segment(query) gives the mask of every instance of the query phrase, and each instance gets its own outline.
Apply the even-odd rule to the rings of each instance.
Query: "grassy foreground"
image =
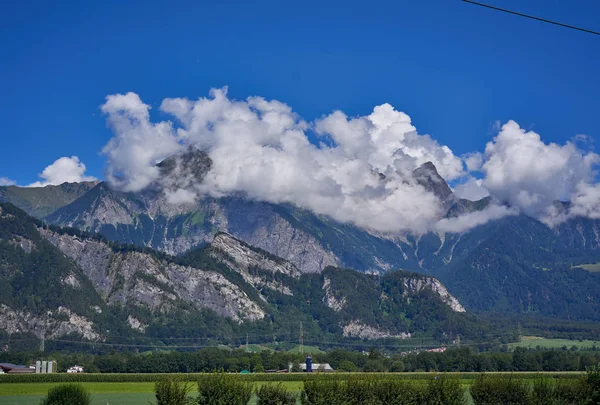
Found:
[[[148,405],[154,402],[154,383],[148,382],[129,382],[123,383],[107,382],[85,382],[80,384],[92,394],[92,398],[93,404],[104,405]],[[38,405],[42,397],[45,396],[49,389],[61,383],[33,383],[20,383],[0,384],[0,405]],[[281,382],[290,391],[297,393],[301,391],[303,386],[303,382],[293,381]],[[190,393],[194,396],[197,392],[197,384],[190,383],[191,390]],[[254,387],[259,387],[265,382],[256,382]],[[254,400],[250,404],[254,404]]]
[[[154,382],[145,381],[135,382],[109,382],[90,381],[79,383],[92,394],[93,405],[146,405],[154,403]],[[50,388],[61,384],[61,382],[8,382],[5,377],[0,383],[0,405],[37,405]],[[270,381],[278,380],[291,392],[298,393],[303,389],[304,381],[288,381],[294,374],[266,374]],[[436,373],[370,373],[371,376],[383,376],[401,379],[421,381],[425,384],[427,380],[432,378]],[[566,379],[579,377],[584,373],[509,373],[517,378],[531,382],[537,376],[541,374],[556,378]],[[470,386],[474,380],[481,373],[454,373],[460,377],[460,385],[466,388]],[[253,374],[254,384],[257,388],[268,381],[260,381],[261,374]],[[328,376],[342,379],[347,378],[352,374],[344,373],[336,373]],[[190,383],[191,395],[195,396],[197,391],[196,383]],[[317,375],[296,374],[298,376],[310,378]],[[491,375],[503,376],[508,373],[487,373]],[[93,378],[92,374],[80,375],[80,377]],[[250,405],[256,404],[256,397],[251,400]],[[139,375],[142,380],[146,379],[147,375]],[[354,373],[353,376],[365,375],[362,373]],[[241,378],[246,378],[250,376],[237,375]],[[135,376],[129,374],[130,378]]]

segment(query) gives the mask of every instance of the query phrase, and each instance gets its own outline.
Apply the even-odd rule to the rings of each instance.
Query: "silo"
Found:
[[[312,372],[312,359],[310,355],[309,354],[306,358],[306,372]]]

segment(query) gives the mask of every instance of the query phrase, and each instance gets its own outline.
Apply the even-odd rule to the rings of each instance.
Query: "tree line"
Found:
[[[335,370],[349,372],[488,372],[499,371],[503,372],[518,371],[584,371],[590,367],[600,363],[600,352],[566,349],[532,349],[518,348],[511,352],[484,352],[478,353],[468,348],[447,349],[444,353],[423,352],[406,354],[400,353],[386,353],[372,349],[367,352],[349,351],[339,349],[313,355],[313,363],[329,363]],[[305,359],[303,354],[266,350],[260,353],[253,353],[238,349],[228,350],[217,348],[205,348],[194,352],[115,352],[104,354],[78,353],[63,353],[59,352],[43,355],[47,359],[52,358],[58,362],[59,371],[64,371],[74,365],[84,366],[86,372],[103,373],[194,373],[221,370],[228,372],[239,372],[243,370],[254,372],[288,369],[290,364],[296,369]],[[5,353],[0,353],[0,362],[7,362],[19,364],[28,364],[42,357],[42,353]]]

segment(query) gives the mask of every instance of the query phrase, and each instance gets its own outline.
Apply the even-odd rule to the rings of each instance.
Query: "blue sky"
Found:
[[[166,119],[157,109],[164,97],[206,97],[210,88],[229,85],[229,97],[243,99],[254,94],[284,102],[309,121],[340,108],[350,116],[370,114],[374,106],[387,102],[409,114],[420,133],[428,133],[459,155],[483,148],[493,135],[493,122],[514,119],[523,127],[540,133],[545,141],[563,143],[578,133],[600,138],[597,116],[600,103],[600,37],[496,12],[454,0],[313,2],[147,1],[36,2],[32,1],[4,2],[0,7],[0,175],[24,184],[38,180],[37,174],[59,157],[77,155],[87,166],[89,175],[103,178],[104,158],[98,154],[112,135],[99,108],[109,94],[134,91],[150,106],[157,118]],[[487,3],[600,31],[600,3],[596,1],[538,0],[491,0]]]

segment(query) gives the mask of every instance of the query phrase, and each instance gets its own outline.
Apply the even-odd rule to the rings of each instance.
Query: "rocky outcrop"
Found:
[[[444,285],[437,279],[430,277],[415,277],[411,278],[405,278],[403,282],[404,290],[404,295],[410,295],[417,294],[427,288],[439,296],[442,302],[449,306],[454,312],[466,312],[465,308],[460,303],[454,296],[449,293]]]
[[[179,265],[161,260],[150,254],[138,252],[113,252],[109,246],[96,240],[84,239],[66,234],[60,234],[41,228],[39,233],[77,263],[104,300],[110,305],[121,304],[131,304],[144,306],[154,311],[168,311],[176,307],[179,300],[194,305],[197,309],[206,308],[239,322],[261,319],[266,315],[260,305],[251,300],[246,293],[219,273]]]
[[[372,326],[367,325],[357,320],[354,320],[349,323],[343,327],[343,336],[348,337],[356,337],[367,340],[372,340],[376,339],[389,338],[406,339],[412,337],[411,333],[404,332],[397,334],[390,333],[389,331],[382,330]]]
[[[28,312],[13,309],[3,304],[0,304],[0,329],[10,334],[31,332],[39,338],[43,336],[49,339],[54,339],[69,335],[76,334],[87,340],[91,340],[96,341],[101,339],[100,334],[95,331],[92,322],[84,317],[74,313],[67,308],[60,306],[55,311],[50,311],[45,315],[34,315]]]
[[[274,215],[270,221],[259,227],[253,230],[252,234],[243,233],[239,233],[234,230],[229,230],[233,235],[256,247],[263,249],[292,263],[303,272],[319,272],[328,266],[340,266],[340,261],[334,253],[324,248],[315,237],[308,233],[296,228],[289,222],[278,215]]]
[[[347,298],[343,297],[339,300],[333,293],[331,287],[331,280],[325,276],[324,280],[323,287],[325,294],[323,301],[327,306],[337,312],[342,310],[346,304],[346,299]]]
[[[211,246],[211,256],[216,258],[232,270],[240,274],[245,281],[260,291],[264,286],[286,295],[292,296],[293,294],[290,288],[283,283],[275,280],[274,275],[278,273],[294,278],[299,278],[301,273],[294,265],[280,258],[274,256],[268,253],[252,247],[224,233],[216,235]]]
[[[144,333],[148,325],[143,324],[143,323],[134,317],[130,315],[129,314],[127,321],[131,328],[137,330]]]

